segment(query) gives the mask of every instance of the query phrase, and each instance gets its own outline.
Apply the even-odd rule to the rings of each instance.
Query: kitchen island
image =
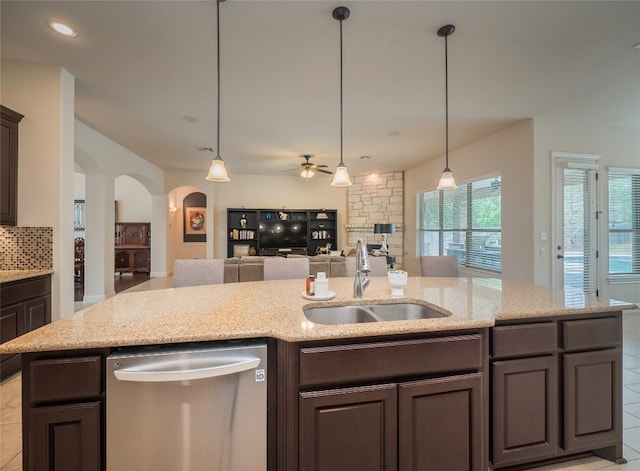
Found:
[[[422,462],[439,463],[447,470],[501,468],[592,451],[612,460],[621,459],[621,311],[634,305],[543,288],[523,283],[480,278],[410,278],[403,298],[392,298],[386,278],[374,278],[361,301],[352,299],[352,278],[331,278],[329,288],[337,293],[334,299],[320,302],[303,299],[301,280],[250,282],[120,294],[1,346],[0,353],[24,353],[23,379],[24,455],[26,469],[46,469],[46,457],[56,454],[37,443],[45,442],[51,424],[87,421],[85,440],[77,444],[95,469],[104,469],[104,360],[110,352],[125,347],[265,338],[269,341],[269,470],[337,469],[348,464],[352,469],[421,469]],[[410,301],[435,308],[447,316],[429,319],[333,325],[312,324],[303,316],[304,306],[391,303]],[[366,433],[354,433],[354,422],[365,424]],[[516,427],[523,419],[535,421]]]

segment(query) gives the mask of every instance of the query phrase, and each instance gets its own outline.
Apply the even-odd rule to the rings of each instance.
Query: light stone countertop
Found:
[[[329,301],[311,301],[302,297],[304,280],[262,281],[163,289],[119,294],[0,346],[0,353],[25,352],[158,344],[263,337],[271,337],[291,342],[389,335],[489,327],[497,320],[520,319],[635,309],[633,304],[553,290],[524,283],[482,278],[432,278],[410,277],[403,298],[393,298],[386,277],[372,278],[362,300],[354,300],[352,294],[353,278],[333,278],[329,280],[329,289],[336,292],[336,297]],[[399,301],[414,301],[434,307],[449,315],[443,318],[334,325],[322,325],[309,322],[303,314],[303,307],[313,305],[340,305]]]
[[[47,269],[33,269],[29,270],[0,270],[0,284],[26,279],[49,274],[53,274],[53,270]]]

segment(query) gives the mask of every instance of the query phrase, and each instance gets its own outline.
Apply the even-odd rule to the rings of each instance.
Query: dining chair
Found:
[[[421,272],[422,276],[439,277],[459,277],[460,275],[458,260],[456,256],[421,256],[420,258]]]
[[[178,287],[213,284],[220,284],[224,282],[224,259],[178,259],[174,261],[173,287]]]

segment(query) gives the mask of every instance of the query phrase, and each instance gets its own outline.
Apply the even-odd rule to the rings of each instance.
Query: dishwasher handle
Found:
[[[167,382],[193,380],[229,375],[255,368],[260,364],[260,358],[247,358],[223,364],[215,363],[217,364],[189,369],[178,369],[175,362],[167,362],[166,369],[152,364],[152,368],[146,369],[142,366],[127,368],[126,366],[120,369],[115,369],[114,374],[117,379],[122,381],[143,382]]]

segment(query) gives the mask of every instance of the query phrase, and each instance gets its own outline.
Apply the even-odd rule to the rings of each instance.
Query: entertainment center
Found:
[[[291,254],[312,255],[338,249],[337,218],[337,210],[317,209],[262,209],[228,208],[227,213],[227,257],[250,255],[274,256]]]

